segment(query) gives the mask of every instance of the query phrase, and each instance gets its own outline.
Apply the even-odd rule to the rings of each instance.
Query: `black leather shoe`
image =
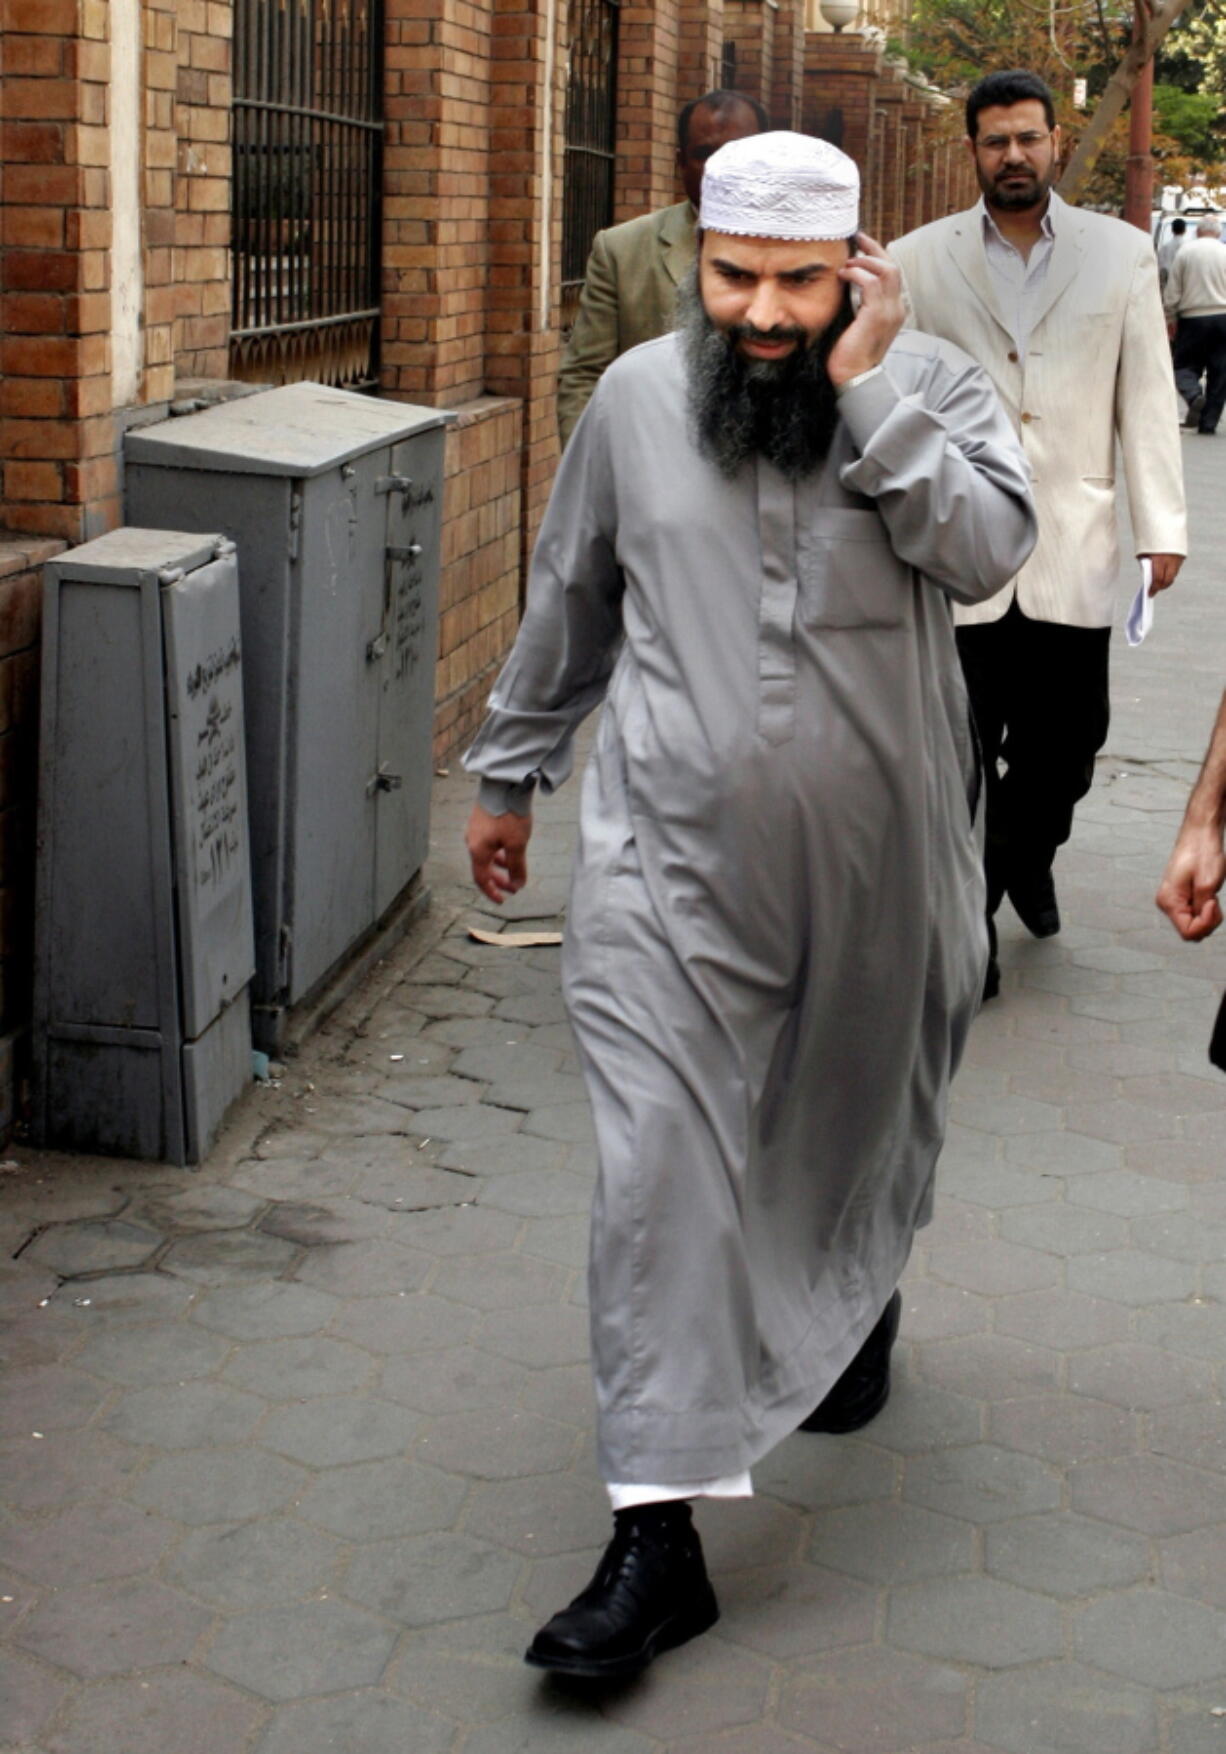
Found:
[[[885,1407],[890,1391],[890,1356],[898,1331],[901,1312],[901,1293],[896,1290],[874,1328],[856,1356],[816,1409],[801,1423],[800,1430],[830,1434],[847,1434],[869,1423]]]
[[[1012,879],[1007,888],[1007,894],[1018,916],[1034,937],[1042,939],[1060,933],[1061,922],[1052,873],[1049,869],[1036,876]]]
[[[998,959],[994,955],[989,958],[986,969],[982,994],[982,1003],[986,1003],[1000,995],[1001,973]]]
[[[616,1514],[614,1535],[588,1587],[539,1631],[525,1654],[526,1663],[565,1675],[612,1681],[636,1675],[663,1651],[680,1645],[713,1626],[720,1614],[707,1574],[698,1535],[691,1525],[688,1505],[681,1501],[662,1518],[659,1505],[646,1506],[647,1517],[630,1510]]]

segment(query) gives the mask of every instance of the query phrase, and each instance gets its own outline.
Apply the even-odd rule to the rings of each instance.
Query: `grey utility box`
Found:
[[[428,843],[433,703],[445,413],[306,383],[281,387],[131,433],[126,440],[126,510],[133,524],[222,530],[239,549],[256,942],[253,1024],[257,1046],[276,1052],[285,1044],[288,1008],[319,990],[402,897],[424,862]]]
[[[234,545],[220,536],[128,528],[116,531],[56,558],[45,567],[38,827],[34,1026],[35,1129],[39,1142],[64,1148],[186,1163],[203,1158],[229,1105],[252,1079],[249,985],[254,968],[237,565]]]

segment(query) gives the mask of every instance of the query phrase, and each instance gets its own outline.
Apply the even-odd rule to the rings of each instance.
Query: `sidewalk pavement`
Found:
[[[1226,946],[1182,947],[1151,901],[1226,675],[1226,441],[1185,440],[1197,552],[1142,651],[1116,650],[1112,740],[1058,871],[1065,931],[1043,944],[1003,921],[1004,993],[978,1020],[955,1092],[936,1215],[908,1271],[894,1398],[858,1438],[793,1437],[756,1470],[756,1499],[698,1511],[724,1618],[713,1633],[660,1661],[639,1683],[594,1695],[544,1681],[519,1660],[536,1624],[585,1582],[609,1527],[592,1456],[583,1275],[593,1136],[558,996],[557,950],[485,948],[465,937],[474,907],[458,843],[472,788],[458,774],[438,782],[432,857],[434,913],[268,1088],[254,1088],[202,1172],[14,1150],[0,1173],[1,1298],[8,1318],[0,1507],[0,1745],[34,1754],[1064,1754],[1224,1754],[1226,1745],[1226,1189],[1221,1170],[1226,1081],[1204,1058]],[[563,909],[577,785],[542,809],[530,887],[507,912],[552,927]]]

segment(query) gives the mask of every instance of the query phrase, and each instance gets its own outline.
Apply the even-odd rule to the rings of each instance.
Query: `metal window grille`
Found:
[[[596,233],[612,221],[616,125],[616,82],[619,0],[570,0],[565,139],[562,258],[562,322],[567,328],[573,322],[584,281],[587,256]]]
[[[237,0],[235,19],[232,372],[238,378],[276,384],[308,379],[351,388],[371,388],[377,381],[382,114],[383,28],[381,0]]]
[[[719,82],[722,89],[733,90],[737,88],[737,44],[735,40],[725,39],[721,47],[720,62],[720,77]]]

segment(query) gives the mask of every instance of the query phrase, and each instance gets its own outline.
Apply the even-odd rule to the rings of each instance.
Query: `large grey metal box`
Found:
[[[239,548],[246,700],[256,944],[253,1020],[257,1044],[274,1052],[283,1046],[287,1009],[321,986],[401,896],[424,862],[428,840],[444,427],[450,416],[438,410],[378,400],[314,384],[295,383],[128,434],[125,469],[128,517],[145,526],[221,529]]]
[[[35,1130],[40,1142],[67,1148],[185,1163],[204,1156],[228,1107],[251,1079],[250,981],[254,968],[237,568],[234,544],[219,536],[123,528],[60,556],[46,566],[43,634],[34,1014]]]

